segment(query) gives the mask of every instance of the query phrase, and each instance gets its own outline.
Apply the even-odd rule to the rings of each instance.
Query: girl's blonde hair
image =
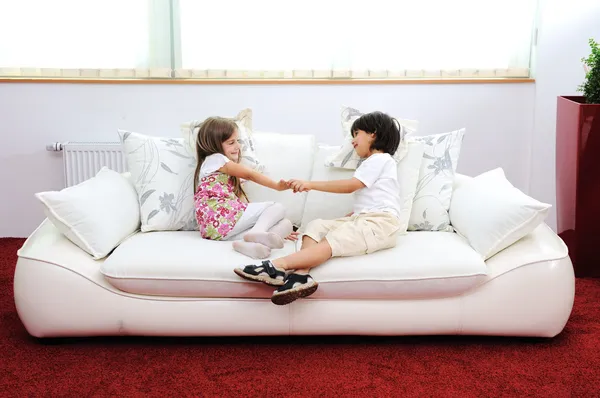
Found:
[[[222,143],[230,138],[237,129],[236,123],[230,119],[219,117],[209,117],[199,125],[193,128],[199,127],[196,143],[197,164],[194,175],[194,194],[197,190],[199,176],[201,167],[204,161],[208,156],[216,153],[220,153],[224,155],[223,150]],[[240,198],[244,197],[248,201],[246,194],[243,189],[239,178],[231,176],[234,187],[234,193]],[[236,162],[239,163],[241,160],[241,152]]]

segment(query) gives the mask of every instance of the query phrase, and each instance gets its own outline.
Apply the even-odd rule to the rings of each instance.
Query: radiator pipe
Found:
[[[53,143],[45,146],[47,151],[51,151],[58,152],[63,150],[63,144],[58,142]]]

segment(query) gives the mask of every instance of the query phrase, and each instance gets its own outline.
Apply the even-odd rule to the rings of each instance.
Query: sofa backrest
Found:
[[[302,134],[288,134],[264,132],[254,132],[253,136],[256,146],[256,155],[258,159],[264,166],[264,174],[277,181],[281,179],[297,179],[310,180],[316,149],[316,140],[314,135]],[[278,192],[251,182],[246,182],[244,188],[251,202],[274,201],[281,203],[286,209],[286,216],[294,225],[299,226],[302,218],[307,193],[294,193],[290,190]]]
[[[303,228],[311,221],[315,219],[330,219],[342,217],[352,211],[354,195],[350,194],[338,194],[316,191],[310,191],[307,197],[301,224]],[[354,170],[330,167],[325,167],[326,159],[338,152],[341,146],[330,146],[321,144],[315,149],[314,164],[312,168],[312,179],[316,181],[324,181],[353,178]]]
[[[326,180],[347,179],[352,177],[354,170],[326,167],[326,159],[339,150],[340,146],[317,144],[315,135],[273,133],[267,132],[254,132],[253,136],[256,144],[256,153],[259,160],[265,167],[263,173],[277,181],[281,179]],[[284,204],[287,212],[286,216],[295,226],[304,226],[312,220],[319,218],[334,218],[341,217],[352,211],[353,203],[353,195],[333,194],[316,191],[308,193],[294,193],[290,190],[278,192],[248,181],[244,186],[251,202],[274,201]],[[473,177],[456,173],[455,185],[468,181]]]

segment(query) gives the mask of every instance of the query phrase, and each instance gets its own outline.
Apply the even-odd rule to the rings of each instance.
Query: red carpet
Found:
[[[574,312],[564,332],[552,340],[538,339],[470,337],[404,337],[382,338],[345,337],[243,338],[102,338],[54,340],[39,340],[29,336],[17,316],[13,301],[12,282],[17,250],[23,239],[0,239],[0,396],[28,397],[141,396],[233,396],[412,396],[475,397],[490,396],[591,397],[600,395],[600,280],[578,279]]]

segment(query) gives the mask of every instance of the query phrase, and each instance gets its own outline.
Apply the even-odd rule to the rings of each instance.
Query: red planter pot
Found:
[[[600,104],[586,104],[583,96],[559,96],[557,102],[556,143],[556,172],[557,232],[568,246],[576,277],[600,277]]]

